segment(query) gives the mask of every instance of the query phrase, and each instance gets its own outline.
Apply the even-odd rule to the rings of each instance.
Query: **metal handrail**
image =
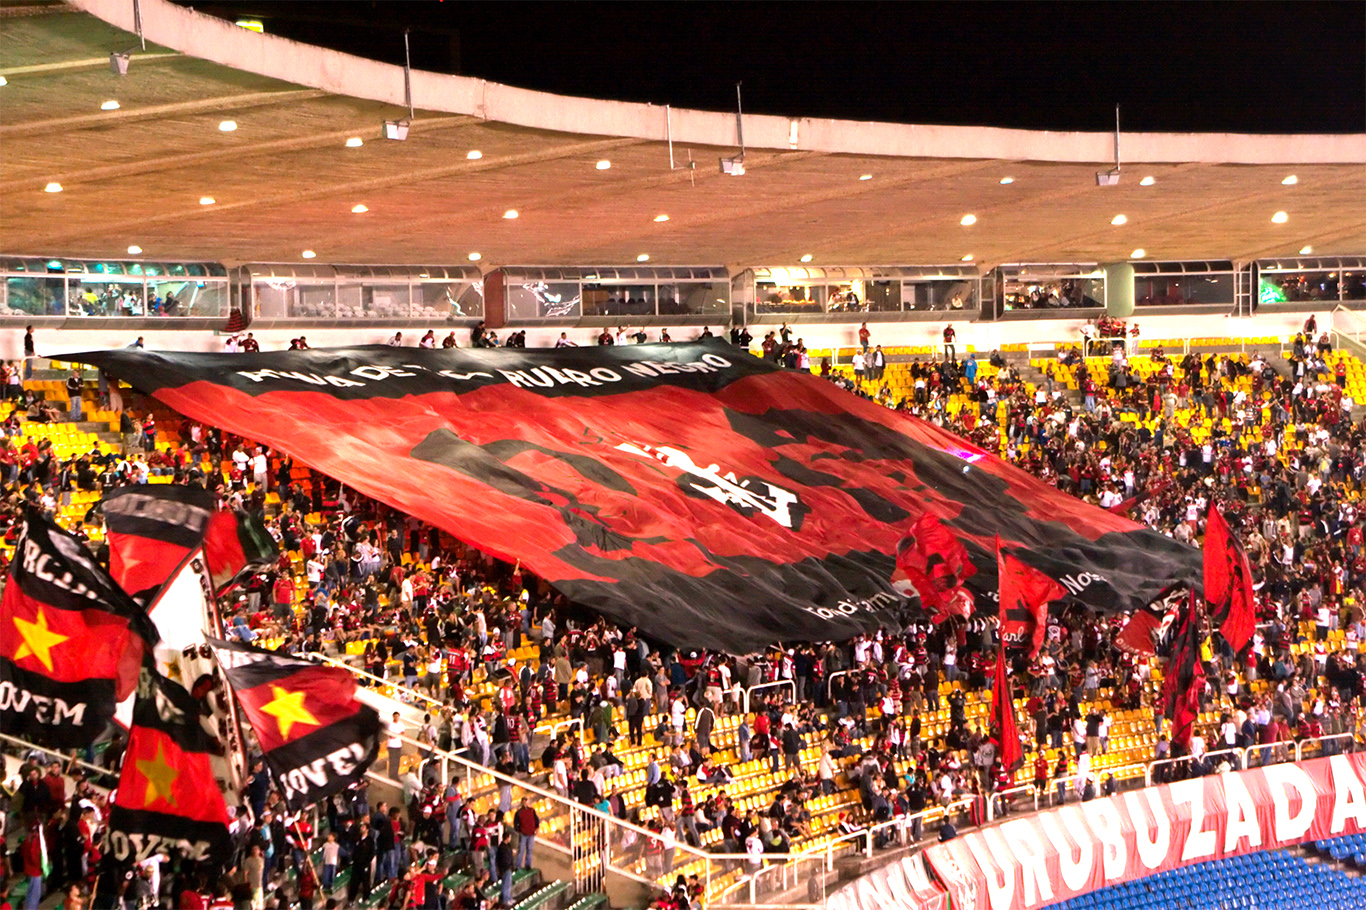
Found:
[[[85,761],[49,748],[43,747],[25,740],[6,734],[0,733],[0,739],[30,751],[36,751],[59,759],[65,763],[74,763],[99,775],[117,777],[118,771],[100,767]]]
[[[986,817],[988,821],[994,820],[997,813],[995,807],[1000,800],[1014,793],[1026,792],[1032,794],[1034,798],[1034,807],[1037,812],[1039,805],[1039,795],[1038,788],[1032,783],[1019,785],[988,794]]]
[[[385,679],[375,676],[364,670],[358,669],[346,662],[317,652],[301,652],[301,656],[321,661],[331,666],[342,668],[353,674],[373,681],[384,687],[389,687],[426,702],[434,706],[438,711],[444,706],[440,701],[418,691],[402,685],[392,680]]]
[[[765,683],[760,683],[743,690],[743,710],[745,714],[750,713],[750,701],[752,693],[761,689],[772,688],[785,686],[791,689],[794,703],[796,700],[796,688],[795,681],[788,679],[779,679]]]

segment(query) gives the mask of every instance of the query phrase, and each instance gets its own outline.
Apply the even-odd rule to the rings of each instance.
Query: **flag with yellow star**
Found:
[[[380,721],[374,709],[356,700],[356,678],[344,669],[320,665],[247,645],[210,638],[219,663],[260,744],[261,751],[291,809],[300,808],[340,791],[363,775],[378,754]]]
[[[89,745],[103,733],[113,716],[115,703],[133,694],[143,656],[159,637],[140,605],[130,598],[101,566],[85,544],[31,509],[11,563],[9,580],[0,603],[0,730],[45,745],[68,749]]]
[[[118,787],[110,810],[110,850],[120,860],[139,861],[156,854],[169,854],[177,848],[199,859],[212,862],[224,860],[231,852],[226,802],[212,771],[211,754],[222,749],[200,724],[200,705],[185,689],[161,676],[149,660],[142,671]]]

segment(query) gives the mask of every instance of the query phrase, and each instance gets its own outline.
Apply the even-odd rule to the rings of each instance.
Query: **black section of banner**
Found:
[[[5,733],[51,747],[64,749],[85,747],[98,738],[108,725],[115,711],[115,682],[111,679],[90,679],[77,682],[63,682],[19,666],[0,656],[0,718]]]
[[[342,790],[362,777],[378,756],[380,723],[377,712],[371,706],[360,704],[355,714],[321,728],[264,754],[264,759],[278,782],[288,808],[296,811]]]
[[[215,651],[223,672],[234,690],[246,690],[285,679],[306,668],[313,669],[324,665],[317,662],[295,658],[288,655],[237,642],[207,637],[206,641]]]
[[[440,390],[464,392],[490,385],[514,385],[550,397],[614,394],[667,385],[712,392],[746,376],[773,372],[777,367],[717,339],[709,342],[550,349],[473,348],[425,349],[374,345],[299,351],[240,354],[149,351],[122,349],[67,355],[70,360],[87,363],[109,371],[149,393],[168,387],[178,387],[210,374],[215,382],[255,396],[277,391],[323,390],[340,399],[397,398]]]
[[[121,488],[105,494],[102,507],[108,532],[157,540],[187,549],[194,549],[201,543],[214,509],[213,495],[203,488],[180,485],[143,485]]]
[[[109,811],[108,852],[120,861],[139,862],[155,855],[172,855],[179,851],[187,858],[222,866],[231,859],[232,843],[227,827],[219,823],[198,821],[162,812],[134,809],[113,805]]]

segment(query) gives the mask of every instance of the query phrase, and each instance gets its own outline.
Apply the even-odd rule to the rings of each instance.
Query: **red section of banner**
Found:
[[[967,834],[925,850],[928,862],[949,892],[954,910],[1030,910],[1095,890],[1182,866],[1324,838],[1366,832],[1366,752],[1296,763],[1275,764],[1247,771],[1202,777],[1053,809]]]
[[[128,619],[94,605],[86,610],[61,609],[28,596],[17,582],[12,581],[6,585],[0,610],[0,654],[21,667],[60,682],[78,682],[98,678],[114,679],[119,700],[131,694],[136,683],[143,652],[142,639],[130,629]]]

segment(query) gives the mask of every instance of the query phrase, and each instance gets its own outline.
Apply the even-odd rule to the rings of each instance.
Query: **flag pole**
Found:
[[[229,767],[237,770],[233,784],[239,792],[246,782],[246,776],[249,768],[245,736],[235,697],[224,674],[222,679],[226,694],[227,709],[234,741],[227,744],[228,751],[235,752],[235,763],[229,758]],[[220,639],[227,639],[218,604],[217,593],[210,577],[202,545],[191,560],[203,592],[206,612],[204,618],[206,635]],[[215,651],[213,661],[221,667],[221,663]]]

